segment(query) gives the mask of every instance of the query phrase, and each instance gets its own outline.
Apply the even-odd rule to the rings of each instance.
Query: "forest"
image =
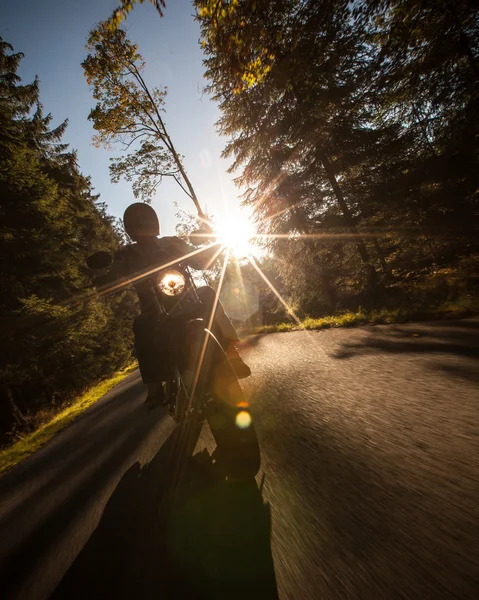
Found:
[[[226,141],[224,155],[230,159],[246,205],[251,206],[285,293],[294,308],[302,315],[316,315],[359,306],[397,305],[403,301],[440,302],[460,293],[474,295],[474,275],[477,271],[478,225],[478,80],[479,24],[477,6],[470,2],[411,0],[326,1],[322,2],[285,0],[224,2],[197,0],[198,18],[201,23],[208,90],[219,104],[222,113],[218,126]]]
[[[38,80],[24,84],[17,74],[22,55],[1,39],[0,50],[0,240],[1,282],[0,311],[1,326],[0,397],[0,432],[26,428],[30,417],[67,401],[93,382],[107,376],[130,360],[132,348],[131,313],[135,305],[134,295],[128,292],[102,299],[85,297],[92,286],[92,274],[86,266],[85,258],[97,249],[115,249],[123,242],[120,230],[92,190],[89,178],[81,174],[75,153],[61,142],[67,122],[50,129],[51,115],[43,114]]]
[[[242,324],[244,333],[264,324],[273,328],[292,322],[286,304],[300,321],[342,314],[346,311],[403,311],[404,315],[440,314],[439,308],[448,305],[452,314],[471,314],[479,308],[479,190],[478,147],[479,121],[479,19],[477,3],[470,0],[195,0],[196,18],[200,23],[207,93],[218,103],[221,113],[218,129],[225,139],[224,156],[229,159],[244,205],[250,208],[261,253],[256,262],[275,288],[274,294],[251,263],[239,264],[245,281],[257,290],[258,302],[256,317]],[[86,267],[86,258],[97,249],[114,251],[127,242],[120,224],[110,217],[87,175],[82,174],[75,151],[61,141],[68,122],[52,129],[52,116],[43,112],[39,81],[23,82],[17,73],[23,54],[2,39],[0,43],[0,354],[0,441],[4,443],[40,421],[42,413],[64,405],[85,389],[128,364],[133,358],[132,322],[137,309],[136,296],[129,290],[101,298],[91,293],[94,274]],[[179,233],[187,236],[196,219],[187,217],[179,223]],[[131,163],[117,164],[111,178],[127,176]],[[232,262],[225,279],[234,280],[237,267]],[[168,2],[156,6],[168,19]],[[212,271],[209,278],[214,282],[219,272]],[[94,126],[104,136],[100,120]],[[145,190],[145,180],[135,185]]]

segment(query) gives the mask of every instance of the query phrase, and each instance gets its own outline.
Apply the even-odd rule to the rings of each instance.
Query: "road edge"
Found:
[[[51,419],[32,432],[25,435],[0,451],[0,477],[44,445],[69,425],[86,410],[129,375],[139,368],[136,362],[115,373],[109,378],[100,382],[87,390]]]

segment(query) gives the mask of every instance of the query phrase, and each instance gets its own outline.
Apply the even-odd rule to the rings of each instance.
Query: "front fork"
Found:
[[[171,327],[169,332],[168,339],[170,366],[172,373],[168,381],[164,382],[165,395],[171,416],[178,422],[183,419],[184,415],[195,407],[199,408],[198,399],[206,399],[211,363],[210,337],[216,344],[212,335],[206,330],[204,321],[200,318],[195,318],[183,323],[181,327]]]
[[[186,392],[188,409],[197,408],[202,410],[211,397],[222,398],[227,402],[229,395],[230,384],[227,380],[231,374],[231,368],[226,370],[228,377],[225,377],[225,366],[229,367],[222,346],[213,333],[207,329],[203,319],[199,318],[188,321],[185,325],[184,336],[181,346],[181,360],[180,375],[182,386]]]
[[[214,365],[224,359],[221,335],[218,331],[220,340],[206,329],[206,322],[202,317],[192,318],[185,322],[178,318],[172,319],[164,315],[152,316],[146,312],[137,317],[134,324],[135,342],[141,375],[145,384],[149,385],[149,395],[156,396],[152,388],[164,382],[165,403],[175,407],[173,417],[177,420],[189,408],[197,404],[196,400],[206,397],[213,375]],[[199,311],[194,311],[197,315],[202,313],[201,306]],[[178,415],[178,404],[182,408]],[[185,390],[187,398],[179,398],[185,396]]]

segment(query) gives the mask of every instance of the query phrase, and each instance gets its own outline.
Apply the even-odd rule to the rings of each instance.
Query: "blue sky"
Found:
[[[118,217],[134,199],[129,183],[111,184],[109,177],[109,158],[119,154],[120,148],[110,151],[94,148],[90,142],[94,131],[87,117],[93,105],[93,99],[80,66],[86,55],[85,46],[89,30],[99,21],[107,18],[118,4],[118,0],[17,0],[2,6],[0,36],[26,55],[21,64],[20,76],[27,82],[38,76],[40,80],[40,96],[45,112],[51,112],[56,125],[68,117],[69,125],[64,138],[78,153],[80,167],[83,173],[91,176],[94,187],[108,207],[110,213]],[[185,156],[185,166],[203,207],[220,217],[239,205],[238,192],[226,170],[230,163],[219,157],[226,141],[217,135],[214,124],[219,117],[218,107],[202,92],[205,85],[199,26],[193,19],[193,9],[190,0],[168,0],[164,19],[147,3],[136,7],[125,24],[129,37],[137,43],[146,61],[145,78],[149,86],[168,85],[166,123],[178,151]],[[183,208],[195,212],[191,201],[173,181],[165,180],[161,185],[152,204],[159,214],[162,225],[162,234],[172,235],[176,224],[174,200]]]

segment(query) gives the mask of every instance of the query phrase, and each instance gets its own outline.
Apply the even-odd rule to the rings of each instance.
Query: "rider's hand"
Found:
[[[205,223],[201,225],[198,229],[190,233],[189,237],[189,241],[193,244],[198,246],[209,242],[216,241],[216,237],[212,228],[210,225]]]

